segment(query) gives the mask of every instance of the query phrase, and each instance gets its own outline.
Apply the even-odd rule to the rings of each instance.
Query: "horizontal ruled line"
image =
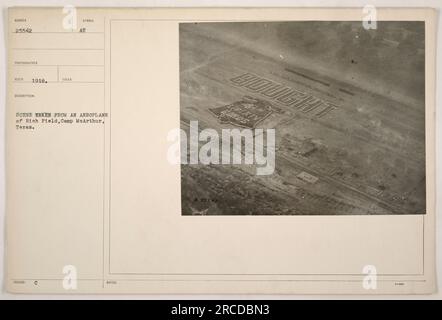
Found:
[[[102,51],[105,49],[103,48],[11,48],[14,50],[68,50],[83,50],[98,51]]]
[[[13,64],[10,66],[27,67],[77,67],[75,66],[82,67],[104,67],[104,65],[82,65],[78,64],[72,65],[50,65],[32,64]]]
[[[104,32],[72,32],[62,32],[38,31],[34,31],[30,32],[10,32],[13,34],[104,34]]]
[[[13,83],[17,83],[30,84],[42,85],[54,83],[82,83],[89,84],[94,83],[101,84],[99,83],[103,84],[105,82],[100,82],[76,81],[48,81],[44,83],[35,82],[29,81],[13,81]]]

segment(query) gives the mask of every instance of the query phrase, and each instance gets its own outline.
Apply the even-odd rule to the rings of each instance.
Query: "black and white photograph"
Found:
[[[421,21],[380,21],[367,27],[362,21],[304,21],[222,22],[179,23],[181,159],[181,215],[405,215],[426,213],[425,123],[425,23]],[[235,162],[235,155],[241,159]]]

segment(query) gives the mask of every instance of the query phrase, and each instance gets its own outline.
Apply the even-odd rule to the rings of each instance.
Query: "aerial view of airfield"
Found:
[[[366,215],[425,214],[425,31],[424,22],[412,21],[377,21],[376,29],[364,28],[362,21],[286,21],[282,22],[225,22],[179,23],[180,77],[180,115],[182,134],[181,158],[190,159],[190,128],[197,123],[198,133],[209,128],[219,132],[219,149],[222,149],[222,129],[252,130],[254,139],[260,134],[265,157],[267,129],[274,129],[274,168],[266,174],[257,174],[257,169],[264,164],[191,163],[181,162],[182,215]],[[238,147],[244,157],[245,144],[254,144],[244,138]],[[198,148],[205,144],[200,140]]]

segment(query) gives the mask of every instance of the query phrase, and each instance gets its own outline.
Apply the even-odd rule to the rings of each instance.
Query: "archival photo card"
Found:
[[[8,9],[8,38],[6,132],[6,290],[11,293],[104,294],[426,294],[436,292],[435,252],[436,208],[435,168],[436,34],[437,11],[430,8],[372,8],[367,20],[367,8],[134,8],[16,7]]]
[[[367,27],[360,21],[262,21],[258,22],[223,22],[179,23],[181,158],[181,191],[182,215],[371,215],[426,214],[425,127],[425,21],[378,21],[376,27]]]

